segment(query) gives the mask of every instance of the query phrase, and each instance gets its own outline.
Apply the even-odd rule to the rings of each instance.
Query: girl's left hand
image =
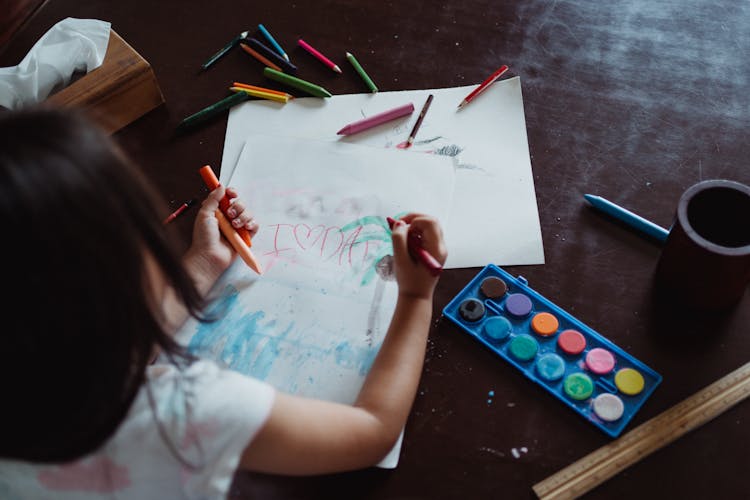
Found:
[[[227,218],[234,228],[245,227],[250,233],[251,237],[255,235],[259,228],[251,213],[239,198],[236,190],[230,187],[226,188],[219,186],[209,194],[203,202],[195,220],[192,243],[186,255],[185,260],[191,267],[199,266],[198,270],[208,278],[212,276],[216,279],[229,267],[235,255],[233,248],[222,236],[215,213],[219,207],[219,203],[226,193],[231,202],[227,212]]]

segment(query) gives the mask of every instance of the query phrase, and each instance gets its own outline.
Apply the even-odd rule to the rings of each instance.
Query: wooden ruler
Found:
[[[636,462],[717,416],[750,396],[750,362],[739,368],[629,432],[611,443],[600,448],[533,486],[534,493],[542,500],[572,499],[577,498]]]

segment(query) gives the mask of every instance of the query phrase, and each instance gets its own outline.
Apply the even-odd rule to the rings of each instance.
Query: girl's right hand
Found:
[[[394,250],[395,272],[399,290],[399,294],[419,298],[432,299],[434,289],[438,281],[438,277],[433,276],[421,262],[411,254],[408,248],[408,233],[415,232],[421,236],[422,247],[438,260],[442,266],[447,258],[447,251],[443,237],[442,229],[437,219],[427,215],[416,213],[410,213],[395,221],[392,230],[392,239]]]

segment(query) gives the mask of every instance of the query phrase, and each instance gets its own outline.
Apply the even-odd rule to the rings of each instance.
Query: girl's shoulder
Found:
[[[271,409],[275,392],[269,384],[228,369],[221,368],[215,362],[207,360],[198,360],[181,368],[172,364],[156,364],[149,367],[146,376],[146,381],[133,407],[133,413],[146,413],[154,416],[159,420],[168,420],[178,425],[184,422],[187,426],[192,422],[214,422],[222,426],[246,425],[251,424],[262,425]]]
[[[128,413],[113,436],[96,452],[67,464],[34,464],[17,461],[0,461],[0,495],[22,493],[19,498],[57,498],[93,499],[108,494],[127,499],[155,498],[157,491],[159,498],[225,498],[241,455],[269,415],[275,392],[268,384],[219,367],[213,361],[198,361],[181,368],[170,364],[156,364],[148,368],[145,382]]]

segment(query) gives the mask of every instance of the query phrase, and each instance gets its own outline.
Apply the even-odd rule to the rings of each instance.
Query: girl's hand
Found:
[[[399,286],[399,294],[419,298],[431,299],[435,287],[438,281],[438,277],[432,276],[424,265],[417,259],[410,254],[408,247],[408,234],[413,231],[420,235],[422,247],[443,265],[447,257],[447,250],[444,242],[442,229],[437,219],[427,215],[416,213],[409,213],[395,222],[392,232],[396,278]]]
[[[220,186],[211,192],[202,203],[195,220],[192,243],[185,256],[185,263],[193,271],[201,274],[201,280],[215,281],[230,265],[235,255],[233,248],[222,236],[215,213],[219,207],[219,203],[226,193],[231,202],[227,212],[227,218],[234,228],[245,227],[253,237],[257,232],[259,227],[253,218],[252,214],[239,199],[235,189]]]

